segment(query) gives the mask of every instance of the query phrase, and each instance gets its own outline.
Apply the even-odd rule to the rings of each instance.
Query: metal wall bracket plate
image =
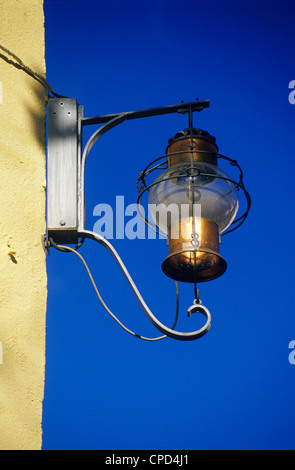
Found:
[[[49,98],[48,107],[48,132],[47,155],[47,238],[52,237],[56,243],[64,243],[73,244],[77,243],[78,237],[78,182],[79,136],[78,115],[79,107],[76,99],[68,98]]]

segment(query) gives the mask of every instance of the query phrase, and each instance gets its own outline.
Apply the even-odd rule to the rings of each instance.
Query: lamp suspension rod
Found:
[[[124,114],[126,120],[130,120],[135,119],[169,114],[176,113],[182,113],[184,114],[188,112],[201,111],[205,108],[209,108],[210,104],[210,100],[197,100],[192,102],[187,103],[183,103],[178,104],[159,107],[150,108],[142,110],[120,113],[104,115],[89,117],[81,117],[81,123],[83,126],[97,124],[102,124],[107,122],[115,118],[121,114]]]
[[[195,299],[196,303],[199,303],[199,291],[197,287],[197,272],[196,268],[197,262],[196,252],[199,245],[197,238],[196,240],[195,207],[195,179],[192,174],[190,177],[191,192],[192,198],[191,197],[192,210],[192,233],[191,235],[194,249],[193,253],[194,261],[194,291]],[[192,169],[194,166],[194,159],[193,150],[194,146],[193,135],[193,114],[191,106],[189,106],[189,112],[188,110],[189,118],[189,126],[191,143],[190,146],[190,163]]]

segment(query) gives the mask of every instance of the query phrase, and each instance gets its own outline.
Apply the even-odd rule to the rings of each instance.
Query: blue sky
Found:
[[[200,297],[212,314],[212,328],[198,341],[185,342],[168,339],[153,343],[141,341],[124,332],[102,308],[81,262],[76,256],[51,249],[47,262],[48,292],[45,393],[43,415],[43,449],[294,449],[295,389],[295,366],[289,363],[289,343],[295,339],[294,265],[294,163],[295,147],[294,130],[295,108],[288,100],[290,81],[295,79],[294,44],[294,3],[285,1],[236,1],[142,0],[135,1],[45,0],[46,59],[47,79],[57,93],[76,98],[85,108],[85,116],[129,111],[199,99],[210,99],[210,108],[194,115],[194,125],[215,135],[221,153],[237,160],[243,169],[245,185],[252,198],[252,207],[248,219],[240,229],[222,239],[221,252],[229,267],[220,279],[200,285]],[[92,211],[99,202],[115,205],[116,196],[124,196],[126,205],[137,201],[136,182],[139,173],[153,159],[164,154],[168,139],[187,126],[187,116],[172,115],[127,122],[103,136],[92,149],[86,168],[87,229],[92,230],[97,219]],[[174,283],[161,272],[161,263],[168,253],[164,240],[124,240],[112,241],[153,313],[168,325],[173,323],[175,304]],[[105,248],[87,239],[80,251],[88,263],[104,300],[119,318],[131,329],[142,335],[159,336],[136,301],[117,265]],[[180,327],[191,330],[197,326],[197,318],[187,318],[186,311],[195,296],[191,285],[180,284]]]

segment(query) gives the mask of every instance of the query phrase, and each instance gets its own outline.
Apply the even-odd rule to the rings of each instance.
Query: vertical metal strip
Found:
[[[78,172],[78,115],[77,100],[69,98],[50,98],[48,104],[48,132],[47,173],[47,230],[56,242],[65,243],[77,243],[77,228],[78,216],[77,212],[78,202],[78,190],[77,186],[78,180],[77,176]]]

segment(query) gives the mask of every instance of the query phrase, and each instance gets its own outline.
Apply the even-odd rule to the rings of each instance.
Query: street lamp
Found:
[[[115,114],[89,117],[84,117],[84,108],[78,104],[76,99],[68,98],[50,98],[48,104],[48,151],[47,174],[47,230],[46,241],[47,247],[53,246],[64,251],[68,250],[77,252],[80,245],[79,239],[89,238],[102,244],[112,255],[120,267],[144,312],[157,329],[166,336],[182,340],[192,340],[203,336],[211,327],[211,315],[208,309],[200,302],[197,284],[214,279],[222,275],[226,269],[226,262],[219,252],[220,237],[238,228],[247,217],[251,203],[250,197],[244,186],[242,170],[236,161],[219,154],[215,139],[208,132],[193,128],[193,113],[209,107],[209,101],[206,100]],[[138,180],[138,209],[148,226],[167,237],[169,252],[162,264],[162,270],[169,277],[177,281],[193,283],[195,298],[193,304],[188,310],[188,316],[198,312],[205,316],[206,322],[199,330],[190,332],[181,332],[166,326],[157,319],[147,306],[119,255],[111,243],[101,235],[86,229],[86,209],[84,189],[85,166],[91,148],[101,136],[124,121],[172,113],[188,114],[189,126],[169,140],[165,155],[150,163],[140,174]],[[239,170],[239,178],[236,182],[218,167],[217,163],[221,158]],[[149,194],[149,208],[153,221],[147,219],[142,215],[141,206],[142,197],[145,193]],[[83,149],[82,136],[85,125],[101,125],[91,136]],[[239,189],[244,193],[247,204],[246,212],[236,218],[239,209],[238,196]],[[160,170],[165,170],[152,182],[148,183],[149,176]],[[78,245],[74,249],[67,246],[72,244]]]

